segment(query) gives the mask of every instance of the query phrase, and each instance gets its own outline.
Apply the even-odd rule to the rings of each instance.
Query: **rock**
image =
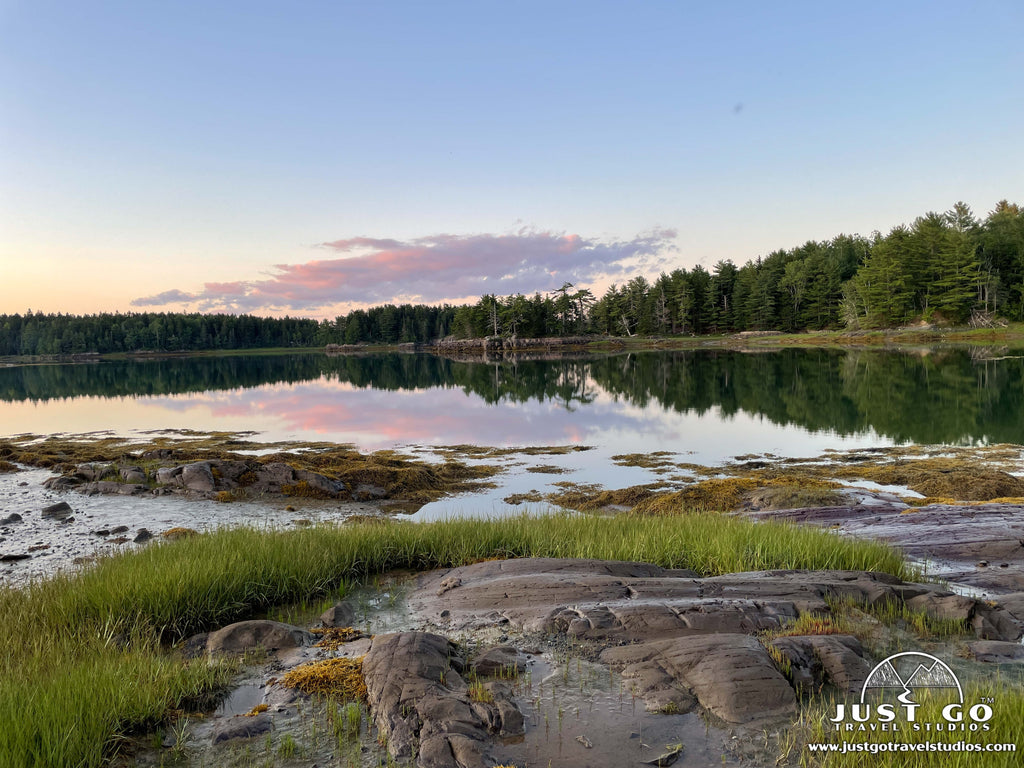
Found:
[[[792,681],[801,692],[815,693],[828,683],[846,694],[859,694],[870,671],[871,666],[865,657],[865,653],[859,641],[851,635],[782,636],[771,641],[771,645],[783,652],[792,664]]]
[[[106,480],[102,480],[84,484],[80,486],[80,490],[88,495],[95,495],[99,494],[112,495],[139,495],[148,492],[147,486],[140,484],[130,484]]]
[[[43,484],[43,488],[56,491],[65,491],[80,486],[83,481],[78,477],[66,475],[48,478]]]
[[[17,513],[12,513],[0,521],[0,526],[11,525],[20,522],[23,520],[22,516]]]
[[[687,636],[607,649],[599,655],[602,661],[620,669],[625,678],[637,680],[639,691],[652,711],[663,710],[668,703],[673,703],[683,711],[690,708],[687,693],[692,692],[701,705],[726,722],[741,724],[792,717],[796,711],[796,700],[793,689],[775,666],[762,645],[754,638],[747,635],[725,633]],[[680,683],[689,690],[679,692]]]
[[[256,482],[250,487],[254,490],[280,493],[282,485],[290,485],[296,483],[294,470],[288,465],[282,462],[270,462],[259,467],[256,471]]]
[[[320,620],[325,627],[351,627],[355,621],[355,612],[350,603],[346,601],[342,601],[329,608],[320,616]]]
[[[368,701],[378,730],[386,737],[389,752],[395,760],[408,758],[415,752],[419,768],[483,768],[494,764],[488,757],[487,733],[496,730],[500,733],[506,726],[521,727],[521,712],[518,725],[510,712],[518,710],[500,687],[492,690],[495,700],[492,707],[469,701],[467,685],[459,673],[462,664],[455,647],[445,637],[423,632],[405,632],[375,636],[363,663],[363,673],[368,692]]]
[[[1001,664],[1006,663],[1015,663],[1024,661],[1024,646],[1019,643],[999,641],[978,640],[967,643],[967,647],[976,660],[981,662]]]
[[[174,449],[162,448],[148,450],[142,453],[142,458],[148,460],[166,460],[172,458],[174,454]]]
[[[180,465],[175,467],[161,467],[156,470],[156,480],[158,484],[167,485],[174,485],[181,486],[182,482],[181,478],[183,469]]]
[[[41,513],[44,518],[48,517],[58,519],[66,518],[73,511],[70,505],[64,501],[48,506],[42,509]]]
[[[183,641],[180,646],[180,651],[185,659],[193,659],[202,656],[206,653],[209,633],[201,633],[190,637]]]
[[[91,462],[78,465],[73,474],[84,481],[94,481],[102,479],[106,475],[112,473],[114,469],[113,465],[96,462]]]
[[[15,562],[28,559],[31,559],[31,555],[27,554],[5,554],[0,556],[0,562]]]
[[[952,594],[933,593],[917,596],[906,601],[906,605],[913,610],[924,610],[928,615],[941,620],[949,620],[961,622],[973,629],[978,638],[988,640],[1018,640],[1024,633],[1024,624],[1008,611],[968,597]]]
[[[181,482],[184,487],[189,490],[201,492],[214,492],[216,484],[211,468],[210,462],[195,462],[183,466],[181,474]]]
[[[655,766],[658,768],[665,768],[672,765],[677,761],[683,750],[681,743],[677,748],[674,748],[651,760],[645,762],[645,764]]]
[[[331,479],[323,475],[313,472],[305,470],[295,470],[296,481],[304,483],[315,492],[321,494],[331,497],[335,497],[340,493],[345,490],[345,485],[340,481]]]
[[[145,471],[141,467],[135,466],[122,467],[118,473],[124,482],[132,484],[144,484],[148,482],[148,478]]]
[[[217,744],[238,739],[246,739],[267,733],[271,730],[272,724],[270,716],[264,712],[253,717],[237,716],[231,718],[216,728],[213,734],[212,743]]]
[[[210,654],[231,653],[241,653],[248,649],[259,647],[269,652],[299,647],[311,644],[314,635],[300,628],[279,622],[264,620],[249,620],[235,623],[211,633],[207,642],[207,649]]]
[[[240,477],[251,469],[250,464],[244,461],[236,460],[216,460],[210,462],[211,471],[217,482],[217,486],[229,490],[235,489],[240,485],[239,481]]]
[[[520,651],[512,646],[505,645],[492,648],[476,656],[471,663],[472,670],[480,677],[498,676],[503,677],[510,677],[526,671],[526,659]]]
[[[352,493],[353,500],[358,501],[369,501],[381,499],[387,497],[388,493],[385,488],[373,484],[361,483],[356,486]]]
[[[133,538],[134,543],[143,543],[153,538],[153,534],[149,530],[145,528],[140,528],[137,532],[136,536]]]
[[[935,585],[906,583],[886,574],[854,571],[805,571],[785,570],[739,573],[701,579],[690,572],[671,571],[647,564],[580,560],[524,558],[515,560],[493,561],[420,575],[416,591],[409,598],[409,606],[427,622],[446,623],[458,631],[505,622],[525,632],[555,633],[588,640],[625,642],[698,633],[746,633],[775,628],[805,612],[829,613],[828,598],[872,605],[891,602],[925,610],[936,617],[957,618],[972,625],[980,638],[1012,640],[1020,636],[1021,626],[1010,615],[975,599],[958,596]]]
[[[110,530],[110,533],[113,535],[124,533],[129,530],[128,526],[122,525],[118,525]]]
[[[109,536],[111,532],[106,529],[98,529],[100,530],[92,531],[93,535],[104,537]]]

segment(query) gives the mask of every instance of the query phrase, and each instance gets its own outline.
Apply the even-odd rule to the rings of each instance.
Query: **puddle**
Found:
[[[230,717],[236,715],[243,715],[252,711],[255,706],[262,703],[264,695],[264,686],[262,681],[244,682],[233,690],[214,712],[214,717]]]
[[[497,747],[494,753],[499,762],[525,768],[579,768],[585,766],[642,766],[662,757],[669,765],[670,755],[682,748],[672,765],[699,767],[732,763],[727,756],[732,737],[724,730],[713,726],[698,714],[654,714],[646,711],[642,700],[631,695],[630,682],[606,667],[578,658],[559,664],[545,657],[534,657],[525,674],[521,676],[517,699],[524,715],[525,735]]]

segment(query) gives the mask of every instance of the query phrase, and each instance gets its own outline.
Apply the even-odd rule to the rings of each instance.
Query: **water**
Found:
[[[649,470],[615,465],[612,455],[668,451],[682,461],[711,465],[749,455],[815,456],[828,449],[849,449],[907,443],[947,444],[1024,443],[1024,356],[1002,351],[994,355],[966,348],[935,352],[917,351],[794,349],[753,353],[724,350],[626,352],[542,360],[456,361],[426,354],[383,354],[337,357],[316,353],[183,358],[0,368],[0,434],[106,432],[139,437],[152,430],[253,431],[263,440],[322,440],[354,444],[364,450],[396,447],[429,457],[436,446],[471,444],[490,446],[559,445],[588,446],[594,450],[555,456],[511,457],[498,489],[482,496],[451,499],[424,507],[417,519],[446,515],[503,513],[506,494],[548,489],[558,480],[622,487],[656,480]],[[564,475],[529,472],[540,465],[557,466]]]

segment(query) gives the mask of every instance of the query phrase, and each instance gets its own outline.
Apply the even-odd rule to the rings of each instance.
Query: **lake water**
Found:
[[[470,444],[490,446],[586,445],[594,450],[553,457],[522,457],[503,478],[502,488],[484,498],[471,498],[472,507],[499,505],[503,494],[540,488],[559,478],[616,487],[651,481],[651,475],[640,468],[615,466],[613,454],[669,451],[698,464],[714,464],[747,454],[814,456],[825,450],[910,443],[945,444],[1024,443],[1024,353],[959,349],[906,353],[876,350],[785,350],[753,353],[722,350],[628,352],[545,360],[459,362],[422,353],[332,357],[317,353],[191,358],[0,368],[0,434],[112,432],[130,436],[154,430],[253,431],[264,440],[321,440],[350,443],[367,450],[396,447],[429,455],[431,446]],[[425,508],[421,516],[463,511],[464,500],[453,499]],[[559,465],[568,475],[545,476],[526,471],[534,464]]]

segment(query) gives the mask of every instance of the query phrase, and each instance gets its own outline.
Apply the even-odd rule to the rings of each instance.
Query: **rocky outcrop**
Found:
[[[945,504],[931,504],[917,508],[909,508],[904,503],[882,503],[874,502],[848,506],[745,512],[744,516],[759,519],[781,520],[801,524],[812,524],[837,529],[845,535],[884,541],[900,549],[909,557],[929,562],[932,577],[997,593],[1024,591],[1024,520],[1020,505],[994,502],[964,506]]]
[[[386,737],[389,753],[397,760],[407,759],[416,753],[416,765],[422,768],[480,768],[494,764],[489,759],[489,735],[514,736],[524,733],[523,717],[513,701],[511,686],[495,681],[486,684],[487,696],[474,700],[461,673],[465,665],[456,647],[444,637],[426,632],[403,632],[375,636],[363,663],[363,673],[367,688],[369,705],[377,728]]]
[[[689,571],[670,570],[643,563],[548,559],[522,559],[487,562],[421,575],[408,603],[420,618],[446,630],[467,631],[499,624],[528,633],[565,636],[597,646],[600,660],[623,673],[651,711],[689,711],[699,705],[727,723],[749,724],[789,717],[796,711],[796,690],[816,691],[826,684],[846,693],[858,691],[872,666],[858,640],[848,635],[786,636],[770,641],[775,659],[753,633],[781,628],[805,613],[828,615],[836,601],[868,606],[903,605],[936,618],[960,621],[982,639],[1013,641],[1021,636],[1021,625],[1012,613],[989,603],[957,595],[934,585],[909,583],[881,573],[853,571],[763,571],[702,578]],[[515,649],[492,650],[480,658],[495,667],[515,663]],[[785,676],[777,665],[787,661]]]
[[[1022,634],[1021,624],[1008,612],[982,601],[961,597],[934,585],[906,583],[885,574],[853,571],[765,571],[700,578],[688,571],[672,571],[648,564],[582,560],[522,559],[487,562],[421,576],[410,604],[426,619],[453,629],[469,629],[503,621],[527,632],[562,633],[579,639],[633,641],[687,634],[744,633],[776,628],[806,612],[828,614],[830,598],[871,605],[889,602],[922,609],[937,618],[956,618],[971,625],[980,639],[1016,640]]]
[[[178,493],[200,498],[214,498],[221,493],[262,495],[267,494],[290,494],[323,498],[337,498],[346,491],[345,484],[318,473],[291,467],[283,462],[267,462],[232,460],[209,460],[157,467],[149,472],[139,466],[89,463],[79,465],[71,472],[46,480],[43,487],[59,491],[75,489],[88,495],[105,494],[132,495]]]

